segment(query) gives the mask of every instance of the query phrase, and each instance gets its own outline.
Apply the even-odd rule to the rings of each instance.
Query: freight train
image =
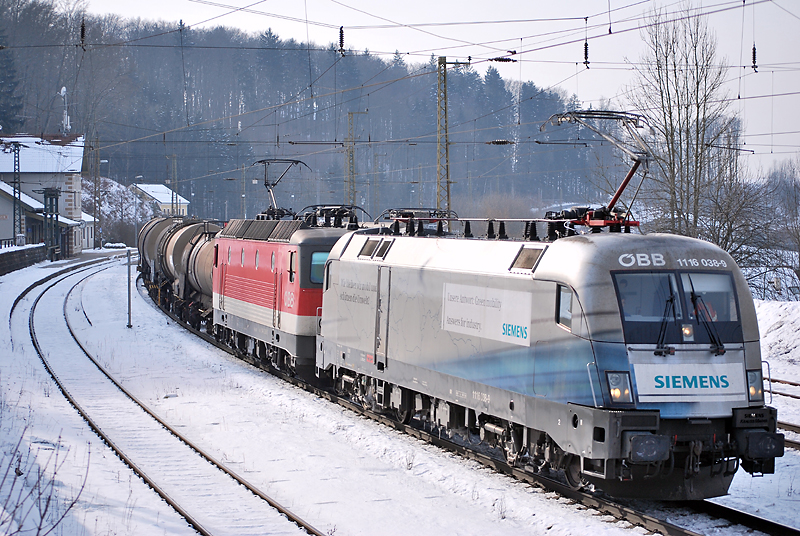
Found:
[[[441,214],[398,210],[384,223],[358,223],[354,207],[319,206],[293,219],[232,220],[225,225],[182,219],[154,219],[139,234],[141,270],[153,297],[197,329],[205,329],[252,363],[282,370],[329,387],[375,411],[389,414],[406,423],[414,418],[449,435],[477,439],[503,453],[509,463],[533,471],[560,470],[574,488],[590,483],[614,496],[686,501],[725,494],[739,466],[751,474],[774,473],[775,458],[783,455],[783,435],[776,433],[777,411],[765,404],[758,329],[751,292],[732,257],[708,242],[673,235],[629,233],[634,223],[618,212],[581,208],[548,215],[545,221],[527,221],[522,239],[508,238],[504,222],[488,221],[481,237],[472,236],[469,220],[459,235],[443,231]],[[573,229],[582,223],[593,231],[581,234]],[[536,225],[548,228],[542,241]]]

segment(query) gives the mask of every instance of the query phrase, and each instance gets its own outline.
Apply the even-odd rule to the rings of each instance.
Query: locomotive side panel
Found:
[[[399,386],[463,405],[480,413],[492,411],[494,415],[529,426],[549,426],[535,420],[549,414],[545,411],[528,411],[525,397],[538,397],[544,404],[573,402],[592,404],[599,392],[593,396],[589,373],[593,374],[595,390],[599,385],[593,367],[591,344],[556,321],[556,283],[533,281],[530,275],[510,274],[508,270],[523,245],[486,242],[471,245],[487,248],[484,255],[469,255],[505,268],[497,273],[473,272],[470,264],[453,261],[459,268],[450,271],[421,260],[419,266],[403,266],[418,258],[433,258],[438,247],[462,248],[471,246],[462,241],[397,239],[385,261],[377,263],[354,254],[329,263],[329,284],[323,302],[323,334],[317,364],[322,370],[332,365],[378,377]],[[576,332],[587,330],[577,298],[568,307]],[[388,299],[378,299],[379,270],[382,266],[389,277]],[[347,250],[360,251],[367,239],[355,236]],[[377,337],[382,321],[388,317],[388,330],[384,341]],[[381,343],[386,354],[385,363],[378,359]]]

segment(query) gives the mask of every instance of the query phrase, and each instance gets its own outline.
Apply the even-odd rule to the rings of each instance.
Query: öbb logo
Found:
[[[635,254],[631,253],[621,254],[618,260],[619,264],[624,267],[630,267],[637,264],[639,267],[656,266],[664,266],[666,263],[662,254],[658,253],[646,254],[648,253],[639,253]]]

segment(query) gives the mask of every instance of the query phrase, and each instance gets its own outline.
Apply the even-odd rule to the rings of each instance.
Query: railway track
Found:
[[[33,284],[19,295],[11,311],[38,286],[48,283],[33,300],[28,315],[28,327],[31,341],[40,359],[60,390],[89,426],[129,468],[141,478],[199,533],[204,535],[289,534],[323,534],[209,455],[159,418],[106,372],[95,357],[89,354],[73,335],[66,308],[72,291],[82,281],[108,267],[79,265],[54,274],[45,281]],[[62,300],[61,308],[52,304]]]
[[[700,536],[695,531],[639,511],[634,508],[607,498],[601,494],[574,490],[562,482],[544,475],[533,473],[508,465],[504,460],[477,452],[467,447],[444,438],[418,425],[416,420],[406,426],[391,418],[364,409],[360,405],[272,368],[264,369],[252,356],[244,355],[204,332],[192,328],[171,312],[152,304],[146,292],[137,285],[140,293],[146,300],[184,328],[220,349],[295,386],[348,409],[358,414],[451,452],[472,460],[516,479],[558,494],[586,507],[646,529],[650,532],[673,536]],[[786,526],[745,512],[707,501],[696,501],[680,504],[697,512],[744,526],[750,529],[776,536],[800,536],[800,529]]]

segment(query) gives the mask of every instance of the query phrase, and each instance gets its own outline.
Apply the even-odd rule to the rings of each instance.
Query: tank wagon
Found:
[[[140,252],[140,264],[139,268],[148,284],[149,293],[155,301],[171,310],[192,326],[199,329],[203,320],[207,319],[211,313],[211,288],[213,237],[221,229],[215,222],[201,221],[185,218],[156,218],[144,225],[140,231],[138,241]]]
[[[725,495],[739,464],[750,473],[773,473],[775,457],[783,455],[783,436],[776,433],[776,410],[764,404],[759,337],[752,296],[740,271],[728,253],[704,241],[670,235],[638,235],[614,232],[568,236],[552,242],[494,240],[400,234],[376,235],[355,232],[342,237],[333,248],[325,266],[321,329],[316,348],[316,373],[371,409],[392,412],[405,423],[414,415],[455,434],[479,433],[483,440],[501,449],[509,462],[532,469],[563,469],[569,483],[577,487],[589,481],[613,495],[672,500],[686,500]],[[564,220],[581,215],[585,224],[598,215],[579,209],[560,216],[549,232],[564,232]]]

